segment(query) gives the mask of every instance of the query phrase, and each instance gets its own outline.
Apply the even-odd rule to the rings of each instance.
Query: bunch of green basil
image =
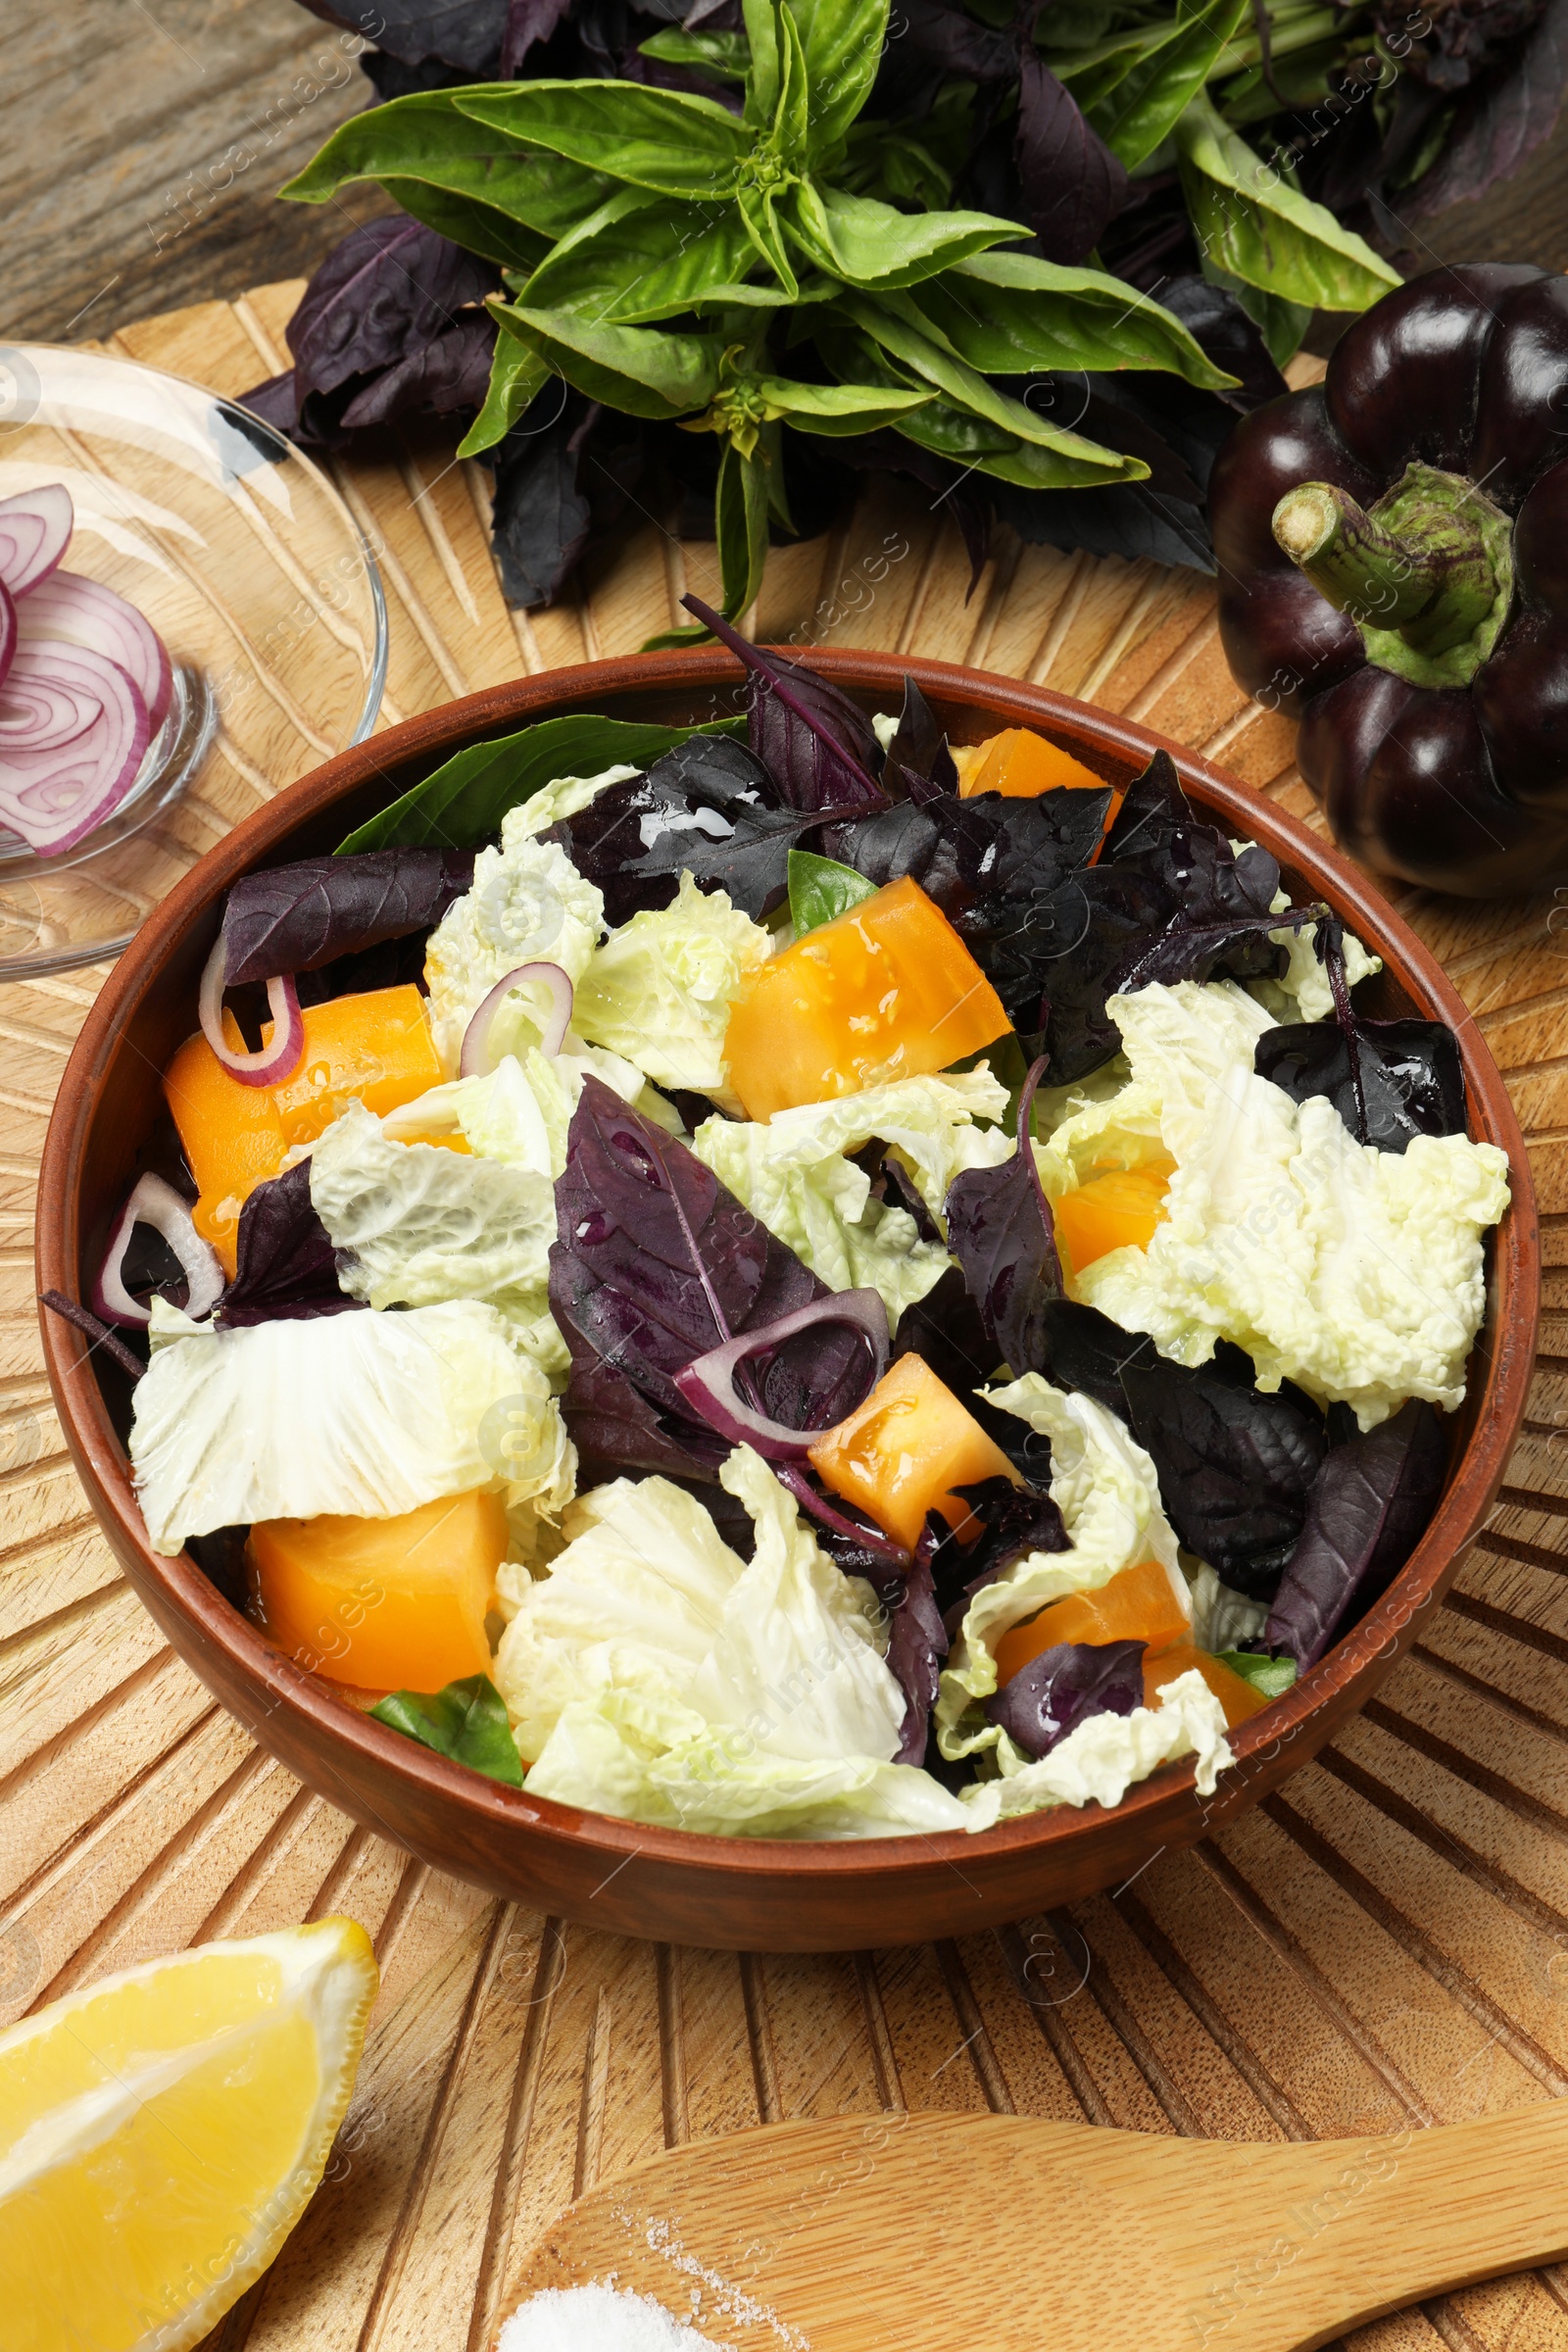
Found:
[[[401,96],[343,125],[285,194],[325,202],[348,180],[374,179],[415,218],[501,267],[508,295],[490,303],[500,330],[487,402],[462,448],[469,455],[496,445],[553,374],[612,409],[720,436],[716,527],[727,617],[743,613],[760,587],[771,516],[791,528],[779,446],[780,429],[837,437],[889,428],[937,457],[1029,489],[1082,489],[1147,477],[1144,462],[1058,426],[997,381],[1057,370],[1165,369],[1210,391],[1232,384],[1171,313],[1102,270],[1057,266],[1016,249],[1028,235],[1016,220],[972,211],[906,210],[873,192],[856,135],[887,36],[889,0],[744,0],[744,34],[658,34],[646,47],[664,55],[706,44],[710,68],[744,79],[743,112],[703,96],[612,79],[488,83]],[[1128,160],[1177,137],[1183,173],[1225,269],[1250,284],[1263,274],[1277,297],[1359,309],[1398,279],[1383,261],[1259,160],[1201,98],[1203,80],[1248,0],[1212,0],[1094,95]],[[829,383],[792,374],[790,353],[809,340]]]

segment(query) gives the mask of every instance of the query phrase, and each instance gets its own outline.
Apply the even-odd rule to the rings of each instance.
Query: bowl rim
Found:
[[[1437,1602],[1494,1496],[1512,1449],[1533,1375],[1539,1308],[1539,1226],[1530,1165],[1512,1099],[1473,1017],[1435,958],[1360,870],[1278,804],[1173,739],[1040,685],[932,660],[856,649],[779,647],[846,690],[896,701],[908,674],[936,701],[964,704],[1005,723],[1052,727],[1138,764],[1164,749],[1188,786],[1288,863],[1311,873],[1323,899],[1374,944],[1400,982],[1456,1034],[1476,1125],[1509,1156],[1510,1205],[1492,1240],[1493,1347],[1484,1324],[1468,1362],[1486,1364],[1474,1426],[1432,1523],[1387,1593],[1316,1668],[1229,1737],[1234,1759],[1212,1803],[1216,1815],[1235,1809],[1239,1776],[1265,1768],[1381,1656],[1397,1654],[1402,1629]],[[414,1782],[433,1802],[459,1801],[477,1827],[504,1837],[523,1826],[601,1849],[611,1877],[635,1857],[711,1881],[897,1875],[914,1859],[960,1870],[964,1855],[1039,1852],[1162,1806],[1196,1772],[1190,1755],[1136,1783],[1115,1808],[1058,1806],[974,1833],[961,1830],[839,1840],[754,1838],[654,1826],[514,1790],[433,1753],[338,1698],[270,1644],[183,1550],[171,1559],[152,1551],[133,1496],[127,1459],[96,1379],[81,1379],[91,1350],[81,1332],[39,1305],[44,1358],[68,1442],[96,1512],[122,1556],[136,1555],[146,1580],[267,1705],[301,1717],[300,1731],[346,1742],[363,1766]],[[254,812],[203,857],[142,926],[96,998],[63,1074],[42,1153],[36,1232],[37,1288],[81,1297],[74,1174],[117,1035],[188,926],[302,823],[388,771],[571,709],[642,693],[740,687],[742,668],[721,647],[628,656],[533,674],[437,708],[340,753]]]

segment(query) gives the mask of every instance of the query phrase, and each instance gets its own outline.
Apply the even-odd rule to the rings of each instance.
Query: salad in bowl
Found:
[[[1505,1152],[1470,1136],[1457,1041],[1441,1022],[1368,1019],[1352,995],[1379,963],[1322,902],[1290,899],[1271,852],[1218,828],[1187,799],[1169,757],[1117,783],[1024,726],[953,748],[914,681],[880,714],[698,610],[747,666],[745,714],[692,727],[568,713],[463,751],[325,855],[238,879],[161,1088],[172,1124],[113,1223],[88,1307],[55,1302],[115,1341],[135,1375],[127,1450],[151,1552],[192,1554],[288,1660],[399,1734],[534,1798],[710,1837],[839,1841],[966,1833],[1063,1808],[1111,1807],[1160,1767],[1188,1759],[1203,1793],[1233,1757],[1228,1737],[1313,1669],[1390,1586],[1437,1508],[1486,1298],[1485,1243],[1510,1199]]]

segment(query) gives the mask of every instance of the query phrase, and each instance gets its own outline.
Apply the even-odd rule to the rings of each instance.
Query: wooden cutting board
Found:
[[[1400,907],[1446,964],[1510,1080],[1532,1152],[1548,1258],[1539,1380],[1507,1487],[1424,1641],[1332,1749],[1210,1844],[1156,1859],[1133,1884],[1060,1914],[938,1947],[841,1957],[718,1954],[627,1942],[494,1903],[357,1829],[252,1745],[165,1646],[115,1568],[64,1452],[38,1355],[30,1245],[39,1147],[64,1059],[102,974],[86,969],[0,993],[0,2023],[112,1969],[196,1941],[347,1910],[375,1935],[384,1982],[354,2104],[326,2182],[273,2269],[210,2341],[219,2352],[480,2352],[535,2233],[575,2191],[662,2146],[764,2121],[903,2108],[991,2109],[1233,2139],[1301,2139],[1405,2130],[1568,2093],[1568,901],[1468,906],[1405,893]],[[1224,667],[1207,582],[1152,566],[1005,545],[966,599],[968,567],[954,525],[915,495],[873,489],[832,538],[774,553],[756,620],[762,638],[897,647],[1048,682],[1196,745],[1294,810],[1311,816],[1285,724],[1247,706]],[[433,435],[337,472],[379,557],[392,617],[387,722],[509,675],[629,651],[677,618],[681,589],[716,585],[712,546],[679,542],[650,514],[560,612],[512,613],[487,556],[485,476]],[[1568,2276],[1544,2271],[1469,2290],[1359,2332],[1378,2352],[1568,2352]],[[111,347],[235,394],[283,364],[282,330],[300,290],[290,282],[126,327]],[[977,2304],[973,2341],[989,2348],[1011,2332]]]

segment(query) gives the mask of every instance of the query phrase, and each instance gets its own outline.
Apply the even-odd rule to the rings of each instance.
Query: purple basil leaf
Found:
[[[1144,560],[1212,574],[1216,564],[1202,509],[1151,490],[1146,482],[1114,483],[1096,490],[1035,490],[993,480],[987,486],[995,519],[1009,526],[1023,542],[1135,561]]]
[[[1143,1660],[1147,1644],[1133,1640],[1100,1644],[1062,1642],[1035,1655],[1004,1688],[985,1701],[985,1715],[1004,1732],[1025,1754],[1037,1759],[1046,1755],[1083,1722],[1105,1711],[1126,1718],[1144,1703]]]
[[[357,225],[317,270],[287,329],[301,404],[309,392],[329,393],[353,379],[371,376],[400,363],[448,329],[459,311],[481,302],[500,282],[494,267],[402,213]]]
[[[1005,941],[1016,927],[1020,903],[1049,891],[1085,866],[1100,841],[1110,795],[1055,791],[1026,798],[990,793],[962,800],[946,791],[922,796],[919,790],[878,813],[824,829],[825,852],[880,886],[908,874],[960,932],[982,965],[993,937]],[[911,772],[904,768],[899,781],[911,782]]]
[[[230,987],[322,967],[338,957],[434,926],[451,904],[472,886],[473,853],[395,849],[342,857],[319,857],[243,877],[229,892],[222,925],[227,946],[224,982]]]
[[[321,20],[358,31],[384,51],[410,65],[436,58],[474,80],[490,78],[498,72],[508,14],[507,0],[302,0]]]
[[[1349,1131],[1386,1152],[1402,1153],[1413,1136],[1464,1134],[1467,1127],[1463,1076],[1456,1039],[1445,1025],[1421,1021],[1358,1022],[1355,1071],[1347,1038],[1334,1020],[1280,1026],[1259,1037],[1254,1053],[1254,1069],[1299,1102],[1313,1096],[1326,1096]],[[1364,1110],[1364,1124],[1358,1125],[1357,1108]],[[1355,1072],[1360,1078],[1358,1104]]]
[[[1021,48],[1015,158],[1025,215],[1047,260],[1070,267],[1084,262],[1126,200],[1129,182],[1126,169],[1089,124],[1068,90],[1043,63],[1030,39]]]
[[[674,1375],[725,1339],[758,1328],[829,1294],[825,1286],[756,1219],[694,1154],[590,1076],[570,1123],[565,1170],[556,1186],[558,1236],[550,1256],[550,1304],[574,1358],[564,1408],[575,1437],[579,1407],[585,1417],[583,1447],[598,1458],[664,1468],[668,1458],[647,1459],[656,1437],[666,1447],[691,1428],[687,1475],[713,1474],[715,1439],[674,1388]],[[866,1393],[866,1364],[857,1334],[846,1329],[823,1336],[813,1331],[776,1350],[760,1376],[760,1409],[796,1428],[827,1426],[845,1417]],[[623,1393],[627,1385],[653,1408],[653,1429]]]
[[[335,1251],[311,1199],[309,1159],[253,1189],[241,1208],[237,1236],[236,1274],[219,1300],[215,1318],[224,1326],[249,1326],[279,1319],[305,1319],[358,1309],[367,1303],[344,1295],[338,1284]]]
[[[1126,1423],[1131,1417],[1121,1375],[1125,1370],[1152,1367],[1160,1360],[1153,1341],[1146,1335],[1126,1332],[1101,1311],[1085,1303],[1063,1298],[1046,1300],[1041,1312],[1045,1336],[1045,1360],[1039,1368],[1055,1387],[1085,1394]]]
[[[849,698],[804,665],[753,646],[709,607],[687,594],[681,602],[743,661],[749,672],[747,688],[751,747],[771,775],[785,804],[794,808],[843,814],[856,809],[876,810],[887,804],[875,777],[883,757],[869,719]]]
[[[1272,971],[1278,958],[1271,932],[1284,928],[1298,928],[1328,913],[1323,906],[1309,906],[1263,916],[1235,915],[1200,925],[1175,919],[1160,936],[1142,945],[1108,975],[1106,996],[1129,993],[1156,983],[1171,986],[1184,981],[1207,981],[1221,967],[1238,977],[1254,977]]]
[[[483,312],[467,311],[457,317],[430,340],[417,346],[361,390],[343,412],[342,423],[351,430],[421,415],[440,415],[478,410],[487,394],[497,331],[493,320]]]
[[[907,1573],[879,1580],[879,1596],[890,1614],[890,1637],[885,1662],[905,1693],[906,1701],[899,1747],[892,1762],[920,1766],[925,1756],[931,1712],[938,1695],[941,1666],[950,1644],[935,1593],[932,1561],[937,1545],[949,1535],[945,1522],[934,1512],[930,1516]]]
[[[1455,123],[1437,164],[1418,181],[1411,197],[1400,196],[1401,209],[1415,218],[1425,218],[1461,203],[1475,202],[1498,181],[1510,177],[1534,150],[1549,137],[1557,122],[1568,75],[1568,0],[1549,0],[1537,25],[1521,39],[1516,50],[1462,98]]]
[[[899,726],[886,754],[884,783],[889,766],[955,796],[957,791],[957,773],[947,737],[914,678],[905,675],[905,695]]]
[[[713,1483],[731,1448],[727,1441],[681,1409],[679,1415],[657,1406],[619,1366],[600,1357],[584,1336],[563,1321],[571,1356],[571,1369],[564,1406],[571,1437],[581,1458],[583,1484],[630,1469]]]
[[[1192,1369],[1163,1359],[1124,1369],[1121,1375],[1135,1436],[1155,1464],[1164,1509],[1181,1543],[1212,1566],[1227,1585],[1254,1598],[1270,1598],[1303,1530],[1313,1486],[1328,1450],[1324,1418],[1316,1406],[1289,1383],[1272,1395],[1253,1387],[1253,1367],[1242,1350],[1221,1342],[1211,1364]]]
[[[1206,979],[1218,968],[1243,978],[1274,972],[1280,958],[1269,932],[1313,920],[1326,910],[1315,906],[1272,915],[1267,907],[1278,886],[1277,862],[1256,846],[1238,854],[1212,825],[1165,823],[1157,792],[1142,794],[1132,828],[1119,824],[1096,866],[993,914],[990,943],[974,950],[1019,1032],[1043,1033],[1054,1084],[1072,1084],[1119,1051],[1120,1038],[1105,1009],[1112,994],[1156,980]],[[1114,855],[1117,838],[1140,846]],[[957,925],[970,938],[970,919]]]
[[[530,425],[534,408],[490,457],[496,471],[491,524],[493,547],[508,603],[527,610],[550,605],[561,592],[586,545],[592,525],[592,503],[580,483],[581,456],[575,423],[567,403],[551,424]],[[559,386],[547,386],[539,399],[553,402],[559,398]]]
[[[1008,31],[979,23],[960,8],[942,5],[942,0],[901,0],[889,25],[889,42],[902,38],[910,48],[940,67],[947,75],[978,82],[1010,80],[1017,67],[1016,43]]]
[[[945,1201],[950,1248],[959,1263],[994,1347],[1016,1377],[1042,1367],[1047,1345],[1040,1311],[1046,1299],[1061,1297],[1064,1288],[1050,1204],[1042,1187],[1032,1146],[1031,1104],[1046,1068],[1044,1057],[1032,1065],[1020,1097],[1017,1119],[1017,1147],[1013,1156],[997,1167],[963,1170],[954,1179]]]
[[[509,0],[499,66],[499,76],[503,81],[520,78],[524,61],[531,49],[548,41],[569,14],[572,0]]]
[[[787,897],[788,852],[816,821],[798,809],[780,808],[768,771],[747,748],[725,736],[697,736],[661,757],[641,776],[605,789],[587,808],[550,829],[545,838],[561,845],[577,868],[603,891],[607,920],[616,926],[641,909],[664,907],[676,897],[682,871],[690,871],[701,886],[725,890],[734,904],[758,921]]]
[[[871,1200],[903,1210],[912,1218],[919,1241],[943,1243],[944,1237],[908,1172],[881,1140],[874,1138],[858,1150],[846,1155],[869,1178]]]
[[[902,1312],[897,1327],[897,1353],[916,1352],[950,1391],[972,1411],[974,1389],[990,1380],[1000,1367],[998,1357],[958,1266],[951,1263],[930,1294]],[[1025,1432],[1029,1425],[1013,1417],[998,1415]]]
[[[1412,1398],[1391,1420],[1329,1450],[1311,1494],[1305,1526],[1286,1568],[1263,1635],[1268,1647],[1294,1655],[1302,1673],[1321,1658],[1347,1621],[1363,1614],[1385,1592],[1411,1553],[1433,1515],[1446,1476],[1447,1450],[1442,1423],[1430,1403]]]
[[[1230,407],[1245,413],[1270,399],[1284,396],[1288,387],[1265,343],[1260,330],[1231,291],[1208,283],[1200,273],[1190,272],[1166,278],[1160,286],[1158,303],[1181,320],[1206,357],[1239,379],[1238,385],[1216,396]]]
[[[939,1597],[948,1609],[960,1599],[963,1608],[979,1591],[1003,1578],[1033,1552],[1063,1552],[1071,1546],[1061,1512],[1044,1486],[1019,1486],[999,1475],[954,1491],[970,1505],[982,1530],[965,1547],[953,1544],[949,1550],[958,1555],[939,1561]],[[1044,1462],[1031,1464],[1031,1476],[1050,1482],[1049,1439]]]
[[[299,404],[293,368],[280,374],[268,379],[241,396],[241,406],[285,436],[292,438],[297,428]]]
[[[1331,981],[1333,1016],[1321,1022],[1286,1025],[1264,1034],[1254,1050],[1254,1069],[1299,1102],[1316,1094],[1328,1099],[1348,1130],[1362,1143],[1401,1154],[1414,1135],[1464,1134],[1467,1130],[1464,1079],[1456,1038],[1445,1025],[1414,1020],[1379,1022],[1361,1020],[1353,1008],[1346,976],[1343,924],[1327,920],[1319,926],[1315,946]]]
[[[1200,821],[1187,796],[1170,753],[1157,751],[1145,770],[1126,788],[1120,808],[1107,832],[1102,858],[1111,860],[1143,856],[1169,843],[1179,831],[1192,828]]]

